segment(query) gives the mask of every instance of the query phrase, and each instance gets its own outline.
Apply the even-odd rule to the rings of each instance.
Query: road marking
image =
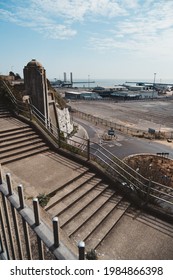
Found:
[[[118,146],[122,146],[122,144],[118,142],[116,142],[115,145]]]

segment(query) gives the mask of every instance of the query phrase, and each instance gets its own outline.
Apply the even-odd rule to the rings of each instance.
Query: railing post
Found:
[[[85,243],[82,241],[81,240],[78,244],[79,256],[79,260],[85,260]]]
[[[21,185],[22,184],[18,185],[18,190],[19,200],[20,208],[23,209],[25,207],[24,198],[23,190],[23,186]]]
[[[33,201],[34,216],[35,220],[35,224],[37,227],[40,223],[39,206],[38,199],[38,198],[34,198]]]
[[[7,236],[7,232],[4,219],[4,215],[2,211],[1,204],[0,205],[0,218],[1,228],[3,236],[5,250],[7,255],[7,259],[11,260],[10,259],[10,252],[9,254],[10,250],[10,247]]]
[[[149,200],[150,193],[151,189],[151,186],[152,182],[150,178],[149,180],[147,188],[146,199],[147,203]]]
[[[34,198],[33,201],[33,208],[34,212],[35,224],[37,226],[39,226],[41,222],[40,221],[39,206],[38,198]],[[41,240],[38,235],[37,238],[38,250],[39,260],[43,260],[44,258],[44,253],[42,240]]]
[[[12,185],[11,181],[11,177],[10,173],[7,173],[6,176],[6,180],[9,194],[10,195],[14,194],[13,193]]]
[[[87,139],[87,159],[89,162],[90,158],[90,139]]]
[[[27,223],[23,217],[22,216],[23,232],[24,230],[25,241],[27,256],[30,261],[32,258],[31,246],[30,241],[29,232]],[[25,208],[24,197],[23,191],[23,187],[20,183],[20,185],[18,185],[18,192],[19,198],[20,210],[24,209]]]
[[[53,229],[54,241],[54,245],[56,248],[59,247],[60,242],[59,241],[59,226],[58,217],[55,217],[52,219],[53,223]]]
[[[0,184],[2,184],[2,172],[1,163],[0,166]]]
[[[11,209],[13,220],[14,227],[16,239],[17,244],[18,248],[18,252],[20,260],[21,259],[23,259],[23,255],[21,243],[21,238],[20,238],[18,222],[16,213],[14,208],[11,203]],[[11,176],[10,173],[7,173],[6,175],[6,179],[8,190],[8,192],[9,196],[13,195],[13,189],[11,180]]]
[[[14,237],[12,232],[12,228],[10,216],[9,209],[6,196],[4,195],[2,195],[2,199],[4,212],[6,221],[7,232],[8,234],[9,243],[11,248],[11,253],[13,261],[14,260],[16,259],[16,253],[14,243]]]

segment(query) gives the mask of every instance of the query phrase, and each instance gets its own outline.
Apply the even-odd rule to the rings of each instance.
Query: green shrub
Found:
[[[50,197],[44,193],[45,194],[40,194],[37,196],[39,204],[41,205],[39,206],[45,207],[49,201],[50,199]]]
[[[86,259],[89,260],[97,260],[98,259],[96,251],[93,249],[92,249],[86,253]]]

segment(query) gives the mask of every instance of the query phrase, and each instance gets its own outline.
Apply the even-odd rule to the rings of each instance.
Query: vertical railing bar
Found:
[[[25,242],[26,250],[28,259],[31,260],[32,258],[31,248],[29,235],[28,226],[28,225],[24,218],[22,216],[23,232],[24,230]],[[18,192],[19,200],[20,208],[23,209],[24,209],[25,205],[24,198],[23,190],[23,186],[21,184],[19,185],[18,186]]]
[[[2,237],[0,232],[0,254],[4,252],[4,247]]]
[[[23,189],[23,186],[21,185],[22,184],[18,185],[18,191],[19,201],[20,207],[22,210],[25,206],[24,199]]]
[[[19,230],[18,220],[17,217],[15,208],[14,208],[11,203],[11,208],[13,219],[14,226],[16,239],[18,250],[19,255],[19,259],[21,260],[23,259],[23,255],[21,241]]]
[[[29,236],[28,226],[27,223],[23,217],[22,216],[23,231],[24,231],[25,243],[27,255],[28,259],[31,260],[32,258],[31,248]]]
[[[34,198],[33,201],[33,208],[34,212],[35,224],[37,226],[39,226],[40,222],[39,207],[38,198]]]
[[[37,236],[38,251],[39,253],[39,260],[44,260],[44,254],[43,247],[43,243],[39,236]]]
[[[18,221],[17,218],[15,209],[11,203],[11,210],[13,218],[13,221],[15,233],[18,250],[19,258],[21,260],[23,259],[23,255],[22,250],[21,241],[20,241],[21,239],[19,233]],[[10,197],[13,193],[13,189],[11,180],[11,176],[10,173],[7,173],[6,175],[6,179],[8,190]]]
[[[89,162],[90,158],[90,141],[91,140],[87,139],[87,159]]]
[[[82,241],[81,240],[78,244],[79,256],[79,260],[85,260],[85,243]]]
[[[7,240],[7,235],[5,227],[3,215],[2,210],[0,205],[0,219],[2,227],[2,232],[4,240],[5,246],[6,251],[8,259],[10,260],[9,247]]]
[[[8,259],[7,253],[4,247],[2,237],[0,233],[0,253],[1,259],[5,260],[9,260]]]
[[[54,245],[56,248],[59,247],[60,242],[59,241],[59,226],[58,217],[54,217],[52,220],[53,224],[53,229],[54,241]]]
[[[13,239],[11,226],[10,221],[8,209],[7,204],[7,200],[5,196],[3,194],[2,198],[4,210],[5,216],[6,217],[7,229],[10,243],[12,256],[13,260],[17,259],[16,258],[14,247],[14,241]]]
[[[34,198],[33,201],[34,219],[35,217],[35,225],[38,226],[40,225],[40,221],[39,206],[38,198]],[[38,235],[37,237],[38,250],[39,254],[39,260],[43,260],[44,258],[43,245],[42,241],[39,237]]]
[[[8,190],[9,195],[12,195],[13,193],[12,185],[11,181],[11,177],[10,173],[7,173],[6,175],[6,179]]]
[[[0,184],[2,184],[2,172],[1,163],[0,166]]]

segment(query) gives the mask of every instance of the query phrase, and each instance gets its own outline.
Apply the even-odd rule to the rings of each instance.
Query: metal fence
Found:
[[[54,217],[52,220],[52,228],[51,230],[41,218],[39,206],[37,197],[33,199],[33,207],[31,208],[25,204],[22,185],[18,185],[17,188],[18,192],[13,191],[13,188],[10,175],[8,172],[6,175],[6,182],[3,182],[2,177],[2,170],[0,170],[0,259],[19,260],[33,259],[44,260],[62,260],[69,259],[67,260],[84,259],[85,257],[85,247],[83,242],[80,242],[78,246],[78,256],[73,253],[65,246],[61,240],[60,235],[58,217]]]
[[[118,123],[114,122],[98,117],[94,116],[90,114],[85,113],[75,109],[74,108],[72,114],[77,116],[78,117],[93,123],[96,125],[101,125],[107,129],[107,130],[111,128],[115,130],[123,132],[123,133],[138,137],[144,138],[148,138],[167,139],[172,139],[173,137],[173,131],[168,132],[164,131],[166,132],[157,131],[159,132],[154,131],[154,133],[150,133],[149,131],[140,129],[132,128],[128,126],[122,125]]]

